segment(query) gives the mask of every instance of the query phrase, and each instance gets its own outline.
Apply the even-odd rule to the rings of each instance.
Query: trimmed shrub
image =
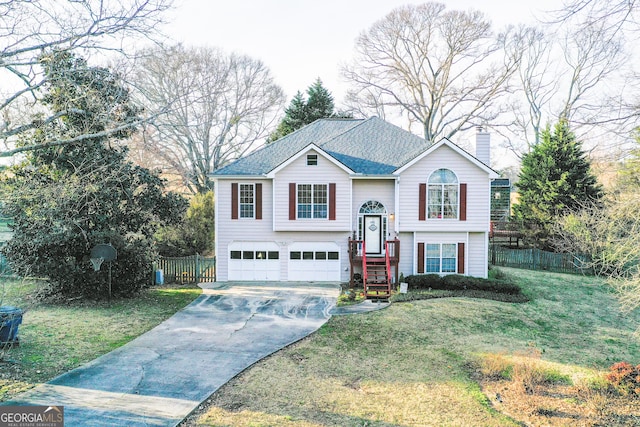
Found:
[[[437,289],[443,289],[443,282],[442,277],[437,274],[427,274],[423,275],[411,275],[406,277],[405,280],[408,285],[408,288],[412,290]]]
[[[474,289],[478,289],[474,282],[474,278],[455,274],[456,275],[451,275],[443,276],[442,281],[443,285],[443,289],[448,290],[457,290]]]
[[[474,290],[516,295],[522,293],[519,286],[507,280],[486,279],[475,277],[455,274],[443,276],[435,274],[426,274],[424,275],[413,275],[407,276],[405,280],[409,284],[409,289],[414,290],[438,289],[441,290]]]

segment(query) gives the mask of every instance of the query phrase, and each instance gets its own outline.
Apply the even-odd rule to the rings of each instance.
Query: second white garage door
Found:
[[[340,281],[340,248],[336,243],[330,242],[298,242],[289,245],[288,276],[288,281]]]

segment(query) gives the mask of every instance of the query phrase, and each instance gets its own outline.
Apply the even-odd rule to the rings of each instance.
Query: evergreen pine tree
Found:
[[[580,144],[572,133],[566,120],[562,119],[555,126],[552,133],[548,126],[542,133],[541,142],[522,158],[522,167],[517,184],[519,194],[519,198],[513,209],[515,219],[522,224],[522,229],[528,241],[541,248],[553,249],[551,226],[561,216],[577,210],[590,203],[598,202],[603,196],[602,190],[590,168],[590,164]]]
[[[302,94],[298,91],[292,100],[289,106],[285,111],[285,117],[282,122],[286,131],[285,135],[294,131],[308,124],[306,103]]]
[[[307,96],[306,100],[301,92],[297,92],[290,104],[285,110],[285,115],[274,132],[268,137],[267,142],[272,142],[296,130],[321,118],[336,117],[350,117],[352,116],[340,113],[336,114],[334,110],[334,101],[330,92],[322,85],[322,81],[318,78],[313,84],[309,86],[306,92]]]
[[[306,118],[307,124],[319,119],[334,116],[334,101],[332,95],[327,89],[323,87],[321,80],[319,78],[307,89]]]

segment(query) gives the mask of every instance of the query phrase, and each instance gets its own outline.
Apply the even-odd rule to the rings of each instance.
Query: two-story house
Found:
[[[489,166],[489,133],[478,130],[476,157],[446,139],[433,144],[376,117],[367,119],[320,119],[213,172],[216,192],[216,244],[218,281],[349,281],[356,270],[367,277],[367,263],[386,265],[383,275],[391,276],[428,273],[448,274],[453,273],[487,277],[491,180],[499,176]]]

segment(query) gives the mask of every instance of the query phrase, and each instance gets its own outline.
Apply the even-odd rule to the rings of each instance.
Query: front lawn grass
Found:
[[[4,359],[0,361],[0,401],[7,400],[18,393],[81,365],[124,344],[152,328],[184,307],[200,295],[201,289],[195,285],[154,287],[143,291],[136,297],[97,302],[77,301],[65,304],[46,303],[34,298],[42,282],[35,280],[20,280],[3,278],[0,284],[0,300],[3,305],[16,306],[24,310],[23,323],[19,327],[20,345],[0,352]]]
[[[355,426],[404,426],[639,425],[640,402],[622,398],[589,384],[601,384],[602,373],[615,362],[626,360],[634,364],[640,363],[640,340],[633,335],[640,322],[640,313],[621,313],[611,290],[598,278],[510,269],[504,269],[519,285],[529,302],[517,303],[471,298],[442,298],[395,303],[385,310],[357,315],[332,317],[318,332],[262,361],[224,386],[208,400],[202,409],[184,422],[182,426],[280,426],[284,427]],[[500,360],[504,359],[504,374],[492,379],[483,373],[483,362]]]

